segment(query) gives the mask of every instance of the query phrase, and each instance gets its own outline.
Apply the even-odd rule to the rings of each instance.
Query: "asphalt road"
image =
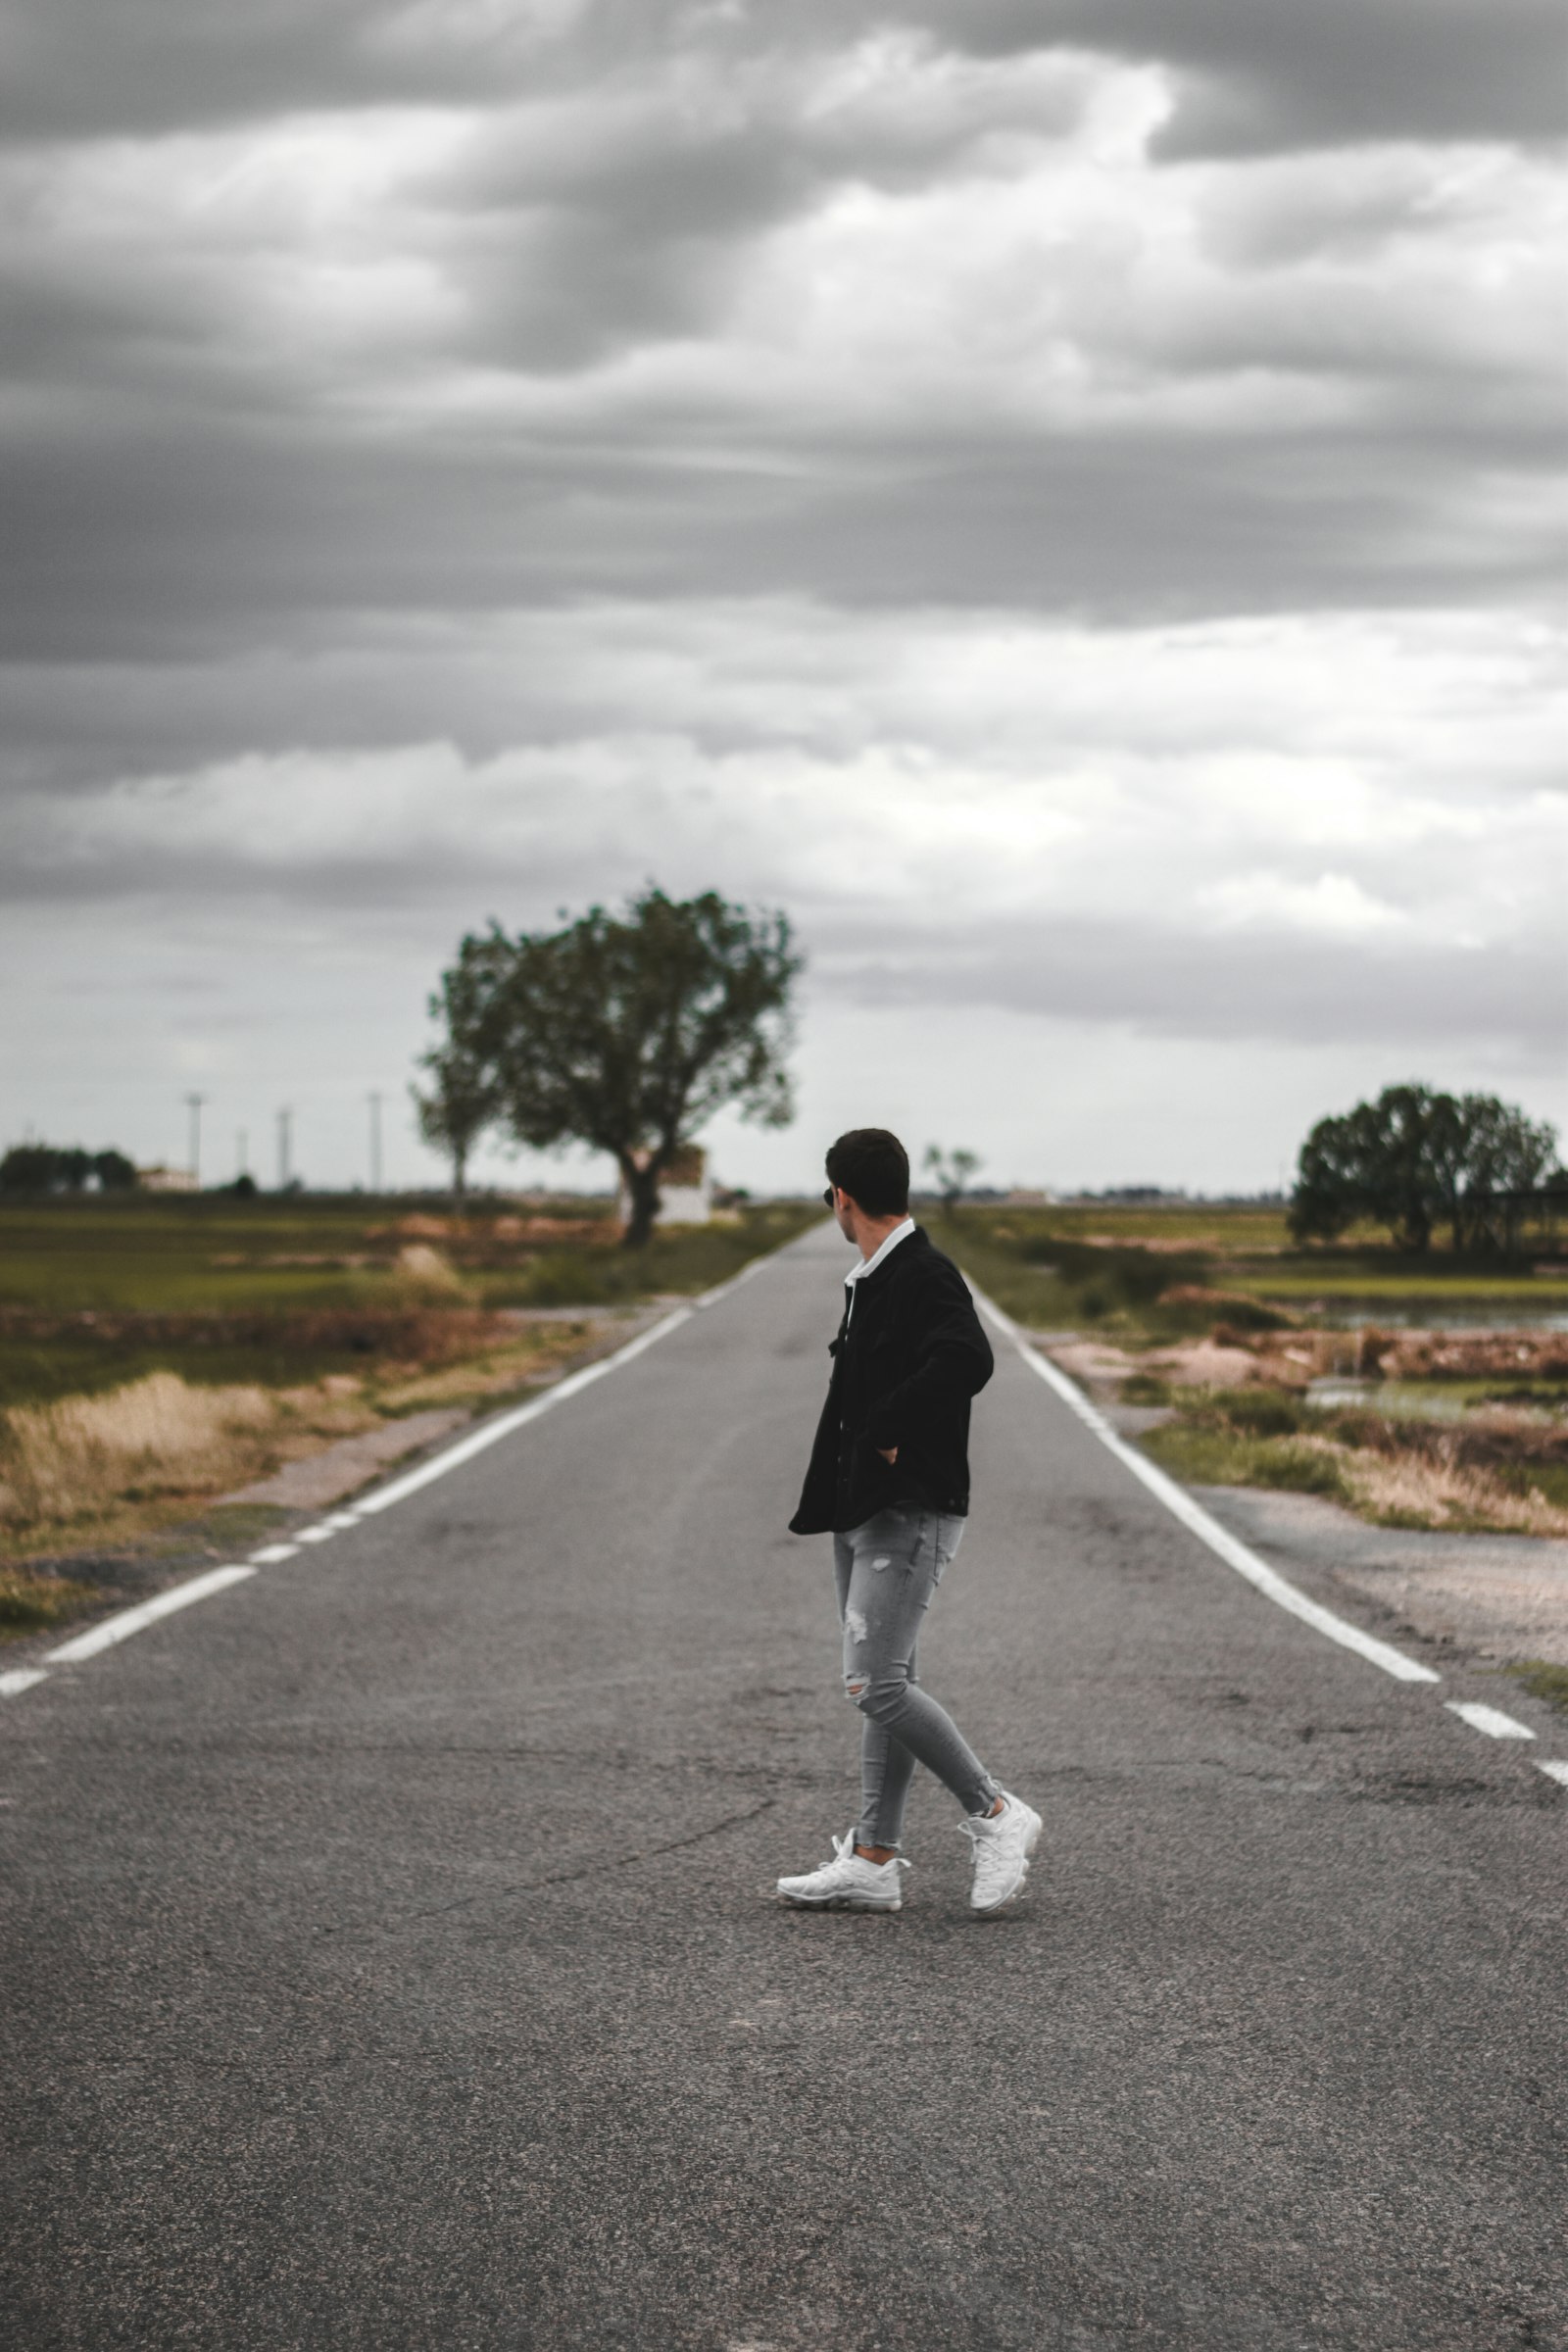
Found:
[[[405,1502],[0,1707],[7,2117],[0,2332],[10,2347],[308,2347],[965,2352],[1169,2346],[1200,2352],[1487,2352],[1566,2344],[1563,1791],[1506,1747],[1269,1604],[1183,1530],[1010,1352],[976,1410],[976,1513],[922,1649],[923,1672],[994,1770],[1035,1801],[1048,1825],[1023,1908],[975,1923],[950,1800],[922,1777],[912,1806],[910,1897],[899,1918],[789,1913],[768,1900],[775,1875],[814,1865],[853,1816],[858,1720],[841,1695],[827,1544],[785,1533],[825,1377],[843,1246],[823,1229],[637,1359]]]

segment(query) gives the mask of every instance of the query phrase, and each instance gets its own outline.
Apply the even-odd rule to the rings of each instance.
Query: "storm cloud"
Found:
[[[11,1126],[103,1126],[154,1153],[164,1131],[115,1075],[138,1034],[147,1089],[400,1082],[434,970],[462,929],[494,913],[514,924],[659,879],[790,906],[813,959],[802,1066],[809,1110],[830,1101],[856,1006],[884,1052],[930,1013],[1051,1025],[1064,1085],[1130,1037],[1306,1056],[1286,1122],[1311,1115],[1336,1042],[1347,1087],[1416,1057],[1440,1079],[1506,1079],[1561,1118],[1560,457],[1560,17],[1533,0],[1095,0],[885,10],[451,0],[252,8],[35,1],[16,16],[0,158],[7,569],[2,599],[6,974],[38,1014],[8,1050]],[[276,956],[314,967],[327,938],[335,1009],[304,1047]],[[121,975],[114,1066],[98,1061],[98,968]],[[762,1178],[800,1146],[733,1143]],[[1111,1120],[1081,1147],[1112,1177],[1120,1146]],[[351,1146],[323,1126],[319,1174],[349,1172]],[[1199,1150],[1169,1173],[1221,1181]],[[1237,1182],[1276,1166],[1273,1135]]]

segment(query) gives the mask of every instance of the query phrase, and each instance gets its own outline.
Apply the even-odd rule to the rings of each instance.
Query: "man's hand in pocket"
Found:
[[[896,1446],[889,1449],[876,1448],[881,1458],[891,1466],[896,1464],[899,1449]]]

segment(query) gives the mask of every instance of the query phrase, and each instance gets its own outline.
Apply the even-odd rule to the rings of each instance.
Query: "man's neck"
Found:
[[[888,1216],[872,1220],[861,1216],[857,1219],[856,1239],[863,1261],[869,1261],[891,1234],[906,1221],[909,1211],[904,1210]]]

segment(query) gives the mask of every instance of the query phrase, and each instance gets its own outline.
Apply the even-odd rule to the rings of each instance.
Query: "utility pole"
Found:
[[[277,1154],[278,1190],[285,1190],[290,1180],[291,1168],[291,1134],[292,1112],[289,1107],[281,1107],[277,1113]]]
[[[184,1098],[190,1112],[189,1161],[190,1171],[198,1189],[200,1185],[200,1124],[201,1110],[208,1098],[202,1092],[192,1092]]]
[[[236,1139],[236,1172],[238,1176],[245,1176],[248,1172],[248,1131],[243,1127],[237,1130]]]
[[[368,1099],[369,1107],[370,1192],[373,1197],[379,1197],[382,1187],[381,1107],[382,1097],[378,1090],[370,1090]]]

